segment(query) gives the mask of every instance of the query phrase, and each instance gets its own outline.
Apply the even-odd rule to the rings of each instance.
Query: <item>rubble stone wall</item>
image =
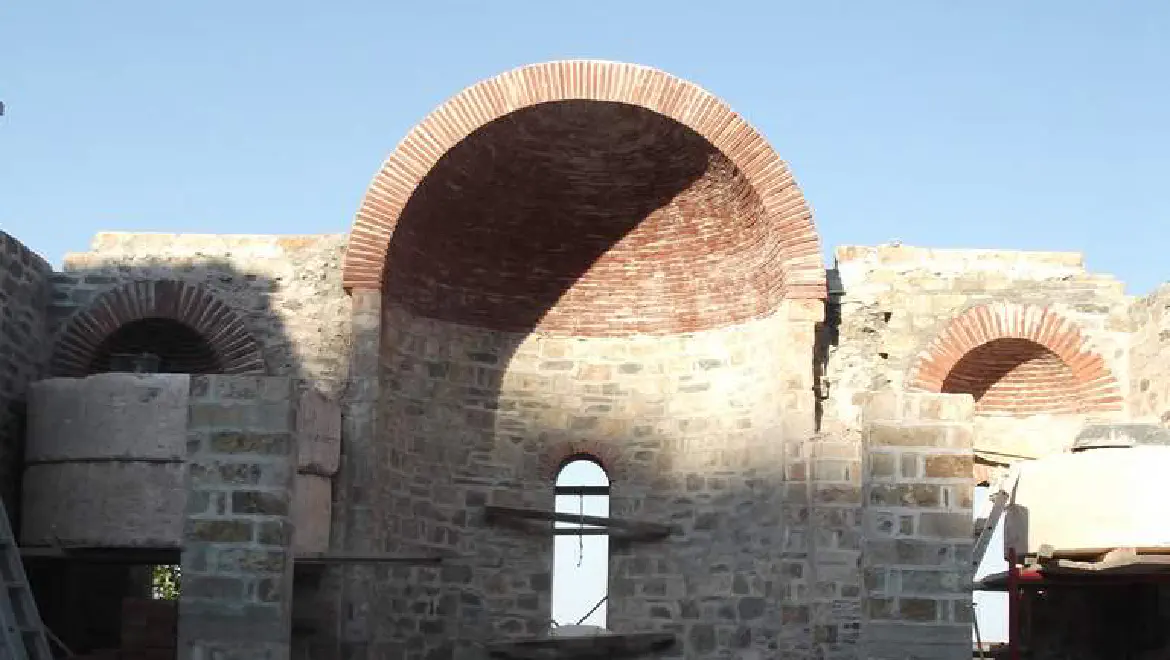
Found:
[[[262,345],[267,375],[317,378],[331,383],[347,376],[350,334],[350,299],[341,287],[340,262],[346,239],[344,235],[291,236],[101,233],[94,238],[89,252],[66,255],[63,272],[54,276],[51,321],[58,328],[67,318],[86,308],[102,294],[130,282],[145,280],[176,280],[204,286],[243,318],[249,332]]]
[[[48,347],[44,339],[47,335],[45,310],[48,302],[51,271],[49,264],[11,236],[0,230],[0,492],[11,517],[18,514],[17,499],[20,481],[20,463],[24,431],[26,398],[29,384],[43,375],[45,357]]]
[[[1133,418],[1156,420],[1170,427],[1170,353],[1170,285],[1164,285],[1148,296],[1135,302],[1131,311],[1134,332],[1131,346],[1130,403]]]
[[[830,312],[840,317],[835,344],[830,347],[823,381],[829,397],[825,407],[825,432],[850,435],[860,428],[860,407],[855,401],[855,394],[887,387],[902,389],[909,387],[916,368],[944,343],[937,341],[959,317],[981,306],[1003,310],[999,316],[1028,318],[1029,310],[1046,309],[1059,318],[1061,330],[1076,334],[1085,364],[1100,368],[1116,386],[1117,394],[1109,399],[1108,414],[1123,415],[1129,387],[1129,300],[1124,294],[1122,284],[1109,276],[1086,272],[1080,253],[929,249],[899,246],[857,247],[839,247]],[[1005,437],[1024,437],[1037,414],[999,415],[997,420],[980,424],[980,432],[988,435],[974,440],[977,448],[989,443],[1005,453],[1032,451],[1001,440]],[[1052,427],[1066,429],[1069,437],[1053,439],[1053,446],[1041,448],[1045,453],[1070,443],[1080,425],[1081,415],[1054,408]],[[988,336],[1018,337],[1014,330],[989,327]],[[1043,349],[1063,348],[1055,339],[1039,337]],[[1077,362],[1069,370],[1084,368]]]

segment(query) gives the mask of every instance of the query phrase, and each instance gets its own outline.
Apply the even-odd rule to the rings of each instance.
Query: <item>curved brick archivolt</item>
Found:
[[[628,332],[664,332],[728,324],[765,314],[783,299],[823,299],[826,294],[824,269],[811,213],[788,169],[763,138],[723,103],[700,88],[650,68],[605,62],[578,61],[541,64],[515,70],[468,88],[431,114],[405,138],[370,185],[356,218],[345,257],[344,280],[348,288],[383,289],[423,316],[502,329],[520,329],[515,308],[526,298],[564,297],[571,308],[542,321],[544,328],[592,335],[591,321],[576,319],[572,308],[602,305],[605,314]]]
[[[51,367],[54,376],[78,377],[107,370],[111,354],[120,352],[163,351],[173,363],[193,373],[264,374],[265,368],[261,348],[236,312],[202,286],[173,280],[133,282],[103,293],[86,308],[70,318],[57,340]]]
[[[575,440],[558,442],[547,448],[540,455],[540,472],[553,483],[564,467],[576,460],[589,460],[594,462],[604,471],[611,482],[615,479],[614,470],[620,465],[619,450],[611,443],[585,438]]]
[[[952,321],[921,355],[911,371],[907,386],[911,389],[948,393],[969,393],[976,399],[976,413],[1014,415],[1093,413],[1121,410],[1121,390],[1102,357],[1086,348],[1086,339],[1073,322],[1049,309],[1032,306],[994,304],[973,308]]]

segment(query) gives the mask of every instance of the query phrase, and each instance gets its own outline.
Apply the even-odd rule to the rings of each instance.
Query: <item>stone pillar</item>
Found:
[[[352,294],[352,351],[350,359],[349,380],[342,406],[342,452],[335,496],[333,547],[355,552],[393,552],[397,550],[382,532],[390,516],[398,512],[392,503],[387,485],[393,481],[390,461],[379,460],[377,414],[379,402],[382,331],[382,292],[377,290],[354,290]],[[368,657],[373,628],[377,624],[375,596],[370,592],[374,583],[385,582],[384,568],[366,565],[340,565],[332,569],[323,588],[325,592],[339,590],[342,612],[331,612],[333,640],[320,640],[315,643],[315,652],[331,645],[336,656],[362,660]]]
[[[865,494],[863,568],[864,582],[862,643],[865,657],[871,660],[898,660],[909,657],[968,660],[972,654],[971,555],[973,539],[972,488],[972,429],[973,401],[969,395],[909,394],[891,391],[869,395],[863,410],[863,431],[865,442]]]
[[[292,586],[292,523],[290,518],[297,461],[295,436],[296,390],[291,379],[238,376],[195,376],[191,380],[188,432],[188,494],[183,541],[178,656],[180,660],[287,660],[290,650]]]
[[[812,614],[812,640],[818,658],[855,658],[861,625],[861,582],[858,567],[861,557],[862,531],[862,447],[854,435],[822,435],[809,444],[810,500],[811,554],[809,583]]]

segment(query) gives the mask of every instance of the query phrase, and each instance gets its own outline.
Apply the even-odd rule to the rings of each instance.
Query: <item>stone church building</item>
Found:
[[[971,658],[973,489],[1015,462],[1065,450],[1087,421],[1170,423],[1170,287],[1139,300],[1071,253],[843,246],[826,265],[812,212],[784,160],[742,117],[702,88],[654,69],[597,60],[524,66],[461,91],[414,127],[375,174],[347,235],[267,236],[100,233],[87,252],[67,255],[59,273],[9,235],[0,233],[0,482],[47,625],[84,650],[116,647],[141,564],[181,564],[176,652],[183,659],[472,660],[489,657],[826,658]],[[605,470],[610,518],[589,523],[609,538],[606,619],[611,639],[592,655],[572,638],[551,639],[555,486],[562,466],[590,460]]]

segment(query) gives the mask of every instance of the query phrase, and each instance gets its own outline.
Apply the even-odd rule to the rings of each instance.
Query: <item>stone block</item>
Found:
[[[862,501],[861,488],[857,486],[817,484],[814,490],[814,502],[820,504],[858,504]]]
[[[231,496],[231,513],[236,514],[252,514],[278,516],[285,516],[289,514],[290,508],[289,495],[287,490],[280,491],[232,491]]]
[[[281,573],[287,568],[287,554],[284,550],[252,547],[226,547],[217,550],[214,570],[231,574],[258,574]]]
[[[899,618],[907,621],[922,622],[929,622],[936,621],[939,617],[940,609],[938,601],[927,598],[900,597],[898,605]]]
[[[956,449],[970,448],[970,425],[942,424],[903,424],[876,422],[868,425],[866,434],[868,447],[910,447]]]
[[[27,466],[24,474],[21,525],[21,542],[30,545],[51,545],[61,544],[104,547],[139,547],[144,546],[177,547],[180,543],[184,510],[187,505],[187,492],[184,484],[186,471],[182,463],[160,463],[100,461],[72,463],[51,463]],[[191,506],[199,506],[202,502],[195,500]]]
[[[872,452],[869,457],[869,473],[872,478],[883,479],[894,478],[897,476],[898,454],[886,453]]]
[[[245,581],[241,578],[233,576],[211,575],[195,573],[184,574],[182,588],[184,597],[191,598],[237,601],[244,597],[246,586]]]
[[[261,521],[256,524],[256,542],[261,545],[278,546],[287,546],[291,541],[293,533],[293,526],[289,521],[283,520],[277,520],[273,521]]]
[[[189,377],[181,374],[137,374],[110,373],[91,376],[83,379],[59,378],[40,381],[30,387],[28,410],[28,427],[25,457],[28,461],[67,460],[102,458],[179,459],[185,455]]]
[[[898,578],[899,592],[904,595],[923,596],[942,596],[959,593],[966,593],[964,579],[970,576],[954,569],[935,570],[900,569],[896,571]]]
[[[235,454],[253,454],[277,456],[288,456],[293,448],[293,437],[291,433],[272,433],[249,431],[239,431],[233,430],[213,433],[208,444],[208,451],[216,453]]]
[[[941,487],[933,484],[883,484],[879,483],[871,486],[869,490],[869,504],[876,506],[894,507],[935,508],[941,506]]]
[[[973,475],[973,457],[969,455],[958,455],[949,454],[945,455],[929,455],[925,457],[925,465],[924,476],[928,478],[940,478],[971,479]]]
[[[188,520],[185,536],[191,541],[200,542],[223,543],[244,543],[252,541],[253,530],[251,521],[229,520]]]
[[[974,398],[968,394],[933,394],[923,396],[918,402],[918,417],[923,420],[933,420],[947,422],[962,422],[970,420],[974,414]]]
[[[919,468],[920,460],[919,455],[911,453],[903,453],[900,457],[900,476],[902,480],[916,479],[921,476]]]
[[[895,391],[882,391],[884,392],[866,393],[860,395],[858,403],[863,407],[863,421],[867,423],[882,422],[891,423],[903,419],[903,404],[902,393]]]
[[[966,510],[960,513],[938,512],[924,512],[919,515],[918,534],[925,538],[953,539],[966,541],[972,538],[974,531],[974,525],[970,511]]]
[[[959,561],[951,544],[943,542],[908,539],[868,539],[864,547],[870,566],[905,566],[910,567],[951,566]]]

